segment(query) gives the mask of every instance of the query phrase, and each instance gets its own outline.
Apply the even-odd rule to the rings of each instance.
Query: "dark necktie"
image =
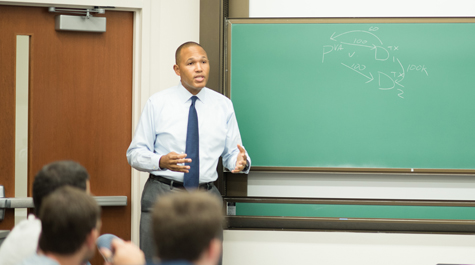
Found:
[[[190,189],[197,188],[199,184],[199,178],[200,172],[199,167],[199,138],[198,119],[196,110],[195,103],[198,98],[196,95],[191,97],[192,102],[189,109],[188,124],[187,128],[186,145],[186,151],[187,157],[192,159],[192,163],[187,163],[190,167],[189,172],[184,174],[184,185],[186,189]]]

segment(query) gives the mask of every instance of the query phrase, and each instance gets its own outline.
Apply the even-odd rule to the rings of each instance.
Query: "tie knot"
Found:
[[[197,96],[193,96],[191,97],[192,103],[192,105],[195,103],[198,98]]]

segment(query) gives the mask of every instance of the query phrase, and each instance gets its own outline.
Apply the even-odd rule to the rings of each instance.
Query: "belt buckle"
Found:
[[[211,183],[209,182],[206,183],[202,184],[201,183],[200,188],[202,188],[208,190],[212,189],[211,188]]]

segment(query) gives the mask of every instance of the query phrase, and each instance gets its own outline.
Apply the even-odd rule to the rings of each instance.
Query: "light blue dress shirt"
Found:
[[[58,262],[48,257],[42,255],[36,254],[33,255],[25,259],[20,263],[17,265],[60,265]]]
[[[133,138],[127,152],[127,158],[130,165],[136,169],[182,182],[184,173],[171,171],[167,169],[163,170],[158,167],[161,156],[173,151],[179,154],[185,153],[188,116],[192,94],[180,84],[157,93],[150,97],[144,108]],[[237,144],[242,145],[241,138],[232,103],[228,98],[208,88],[204,87],[197,95],[196,107],[199,127],[200,183],[212,182],[216,180],[218,176],[216,170],[219,157],[223,158],[223,166],[230,170],[234,170],[239,152]],[[248,154],[249,167],[243,173],[249,173],[251,159]]]
[[[35,252],[35,254],[26,258],[20,263],[17,265],[60,265],[57,261],[53,259],[43,255],[37,254]],[[89,262],[85,261],[84,264],[85,265],[91,265]]]

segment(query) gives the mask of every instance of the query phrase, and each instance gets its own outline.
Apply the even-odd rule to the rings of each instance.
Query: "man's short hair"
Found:
[[[202,48],[202,47],[199,43],[191,41],[189,41],[180,45],[177,49],[175,55],[175,63],[178,64],[180,60],[180,54],[182,49],[191,46],[198,46]]]
[[[70,255],[79,250],[92,230],[95,229],[100,221],[101,210],[94,198],[82,190],[69,186],[64,186],[56,190],[45,198],[39,216],[42,223],[42,230],[38,244],[41,251],[64,255]]]
[[[222,211],[221,205],[217,197],[205,192],[195,191],[190,193],[186,192],[175,193],[159,197],[152,211],[154,240],[157,248],[158,257],[162,260],[185,260],[192,262],[198,260],[202,253],[209,247],[212,240],[219,237],[223,226],[224,217]]]
[[[87,181],[89,179],[89,175],[86,169],[78,163],[73,161],[58,161],[46,165],[39,171],[35,177],[33,184],[33,189],[32,189],[35,214],[37,217],[42,204],[43,198],[51,193],[58,188],[67,185],[73,186],[86,191]]]

